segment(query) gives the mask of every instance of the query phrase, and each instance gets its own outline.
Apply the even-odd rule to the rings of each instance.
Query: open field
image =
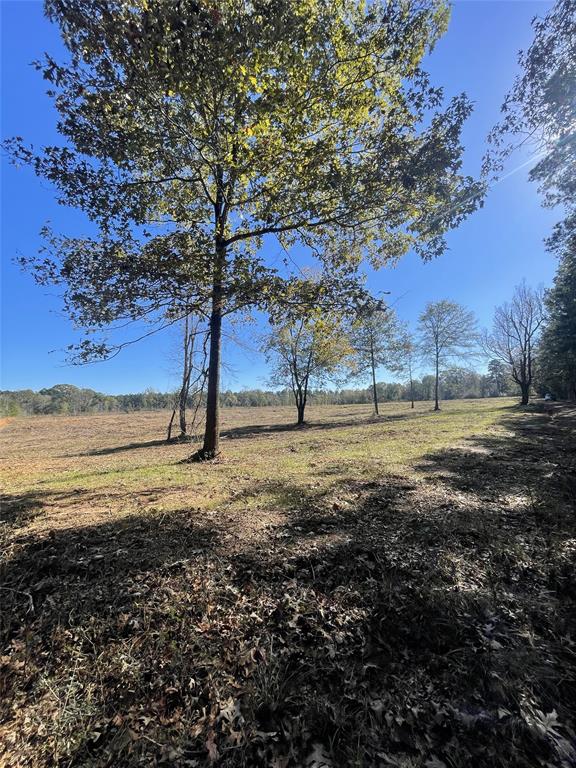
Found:
[[[429,403],[419,403],[413,412],[406,403],[384,405],[381,421],[372,420],[370,406],[311,407],[308,412],[309,428],[293,429],[294,408],[235,408],[223,410],[223,457],[218,463],[195,466],[179,463],[194,451],[194,445],[163,442],[169,414],[161,412],[70,417],[38,417],[15,420],[0,432],[3,462],[0,478],[5,490],[16,498],[7,507],[27,508],[28,525],[38,530],[83,526],[137,514],[183,509],[194,513],[207,510],[238,524],[253,541],[254,526],[298,505],[302,497],[341,491],[348,481],[380,481],[386,473],[411,472],[412,465],[433,449],[448,446],[466,436],[488,430],[514,400],[449,402],[440,414],[434,414]]]
[[[163,442],[168,415],[159,413],[13,419],[0,430],[3,559],[2,575],[0,766],[205,766],[390,766],[438,768],[468,766],[568,766],[576,764],[573,748],[576,704],[576,408],[557,404],[519,410],[510,399],[447,402],[439,414],[427,403],[386,405],[376,421],[367,406],[310,407],[308,427],[291,428],[292,408],[225,409],[223,459],[210,464],[185,464],[193,445]]]

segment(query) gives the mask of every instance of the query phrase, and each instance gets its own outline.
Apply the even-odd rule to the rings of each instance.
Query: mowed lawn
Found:
[[[306,427],[296,429],[293,408],[224,409],[222,458],[206,465],[185,463],[195,444],[164,443],[168,413],[17,418],[0,429],[3,558],[1,567],[0,766],[309,766],[392,766],[432,768],[475,766],[570,766],[574,762],[576,543],[576,409],[558,404],[519,409],[511,398],[448,402],[435,414],[430,403],[384,405],[377,420],[367,406],[311,406]]]
[[[232,408],[223,410],[222,458],[217,462],[198,465],[182,463],[195,449],[194,444],[164,443],[169,413],[155,412],[69,417],[37,417],[12,420],[0,432],[0,451],[3,458],[0,479],[4,492],[15,497],[7,507],[27,505],[29,524],[38,529],[83,525],[127,515],[186,507],[191,510],[234,511],[242,519],[249,510],[276,512],[297,505],[301,494],[323,494],[332,489],[345,489],[346,481],[382,479],[388,473],[414,474],[413,465],[431,451],[453,445],[465,437],[500,429],[498,418],[512,411],[514,399],[445,402],[440,413],[434,413],[430,403],[417,403],[413,411],[407,403],[382,404],[380,420],[373,418],[370,406],[311,406],[307,412],[308,426],[296,429],[294,407]]]

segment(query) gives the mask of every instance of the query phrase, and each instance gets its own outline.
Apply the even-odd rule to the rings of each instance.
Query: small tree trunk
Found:
[[[297,388],[296,400],[298,415],[297,425],[301,426],[305,423],[304,416],[307,400],[309,381],[313,353],[311,348],[309,353],[305,372],[302,377],[296,376]],[[294,366],[294,373],[298,369]]]
[[[179,401],[179,415],[180,437],[186,437],[187,433],[186,411],[188,391],[187,388],[183,387],[180,392]]]
[[[434,410],[436,411],[440,410],[439,403],[439,365],[438,356],[436,356],[435,369],[435,405]]]
[[[305,410],[307,402],[307,381],[305,383],[299,386],[296,396],[297,414],[297,426],[302,426],[305,422]]]
[[[370,350],[371,356],[371,365],[372,379],[373,399],[374,409],[377,416],[379,415],[379,407],[377,389],[376,381],[375,370],[374,349],[372,341],[371,344]]]
[[[528,405],[529,403],[529,390],[530,388],[528,384],[523,383],[522,385],[521,383],[521,405]]]
[[[414,409],[415,405],[414,404],[414,398],[413,381],[414,380],[410,379],[410,385],[411,405],[411,409]]]
[[[304,419],[305,411],[305,401],[304,403],[303,401],[298,403],[297,408],[298,417],[297,418],[297,425],[300,426],[304,424],[305,423]]]
[[[175,417],[176,411],[176,409],[174,408],[170,419],[167,431],[167,442],[171,442],[172,430],[173,422]]]
[[[190,320],[189,315],[186,315],[184,323],[183,342],[183,364],[182,383],[179,395],[179,415],[180,437],[185,438],[187,434],[186,412],[188,395],[190,383],[192,361],[191,356],[191,351]]]

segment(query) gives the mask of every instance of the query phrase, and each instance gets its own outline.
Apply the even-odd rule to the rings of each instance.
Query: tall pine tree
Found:
[[[540,387],[551,392],[559,398],[576,400],[576,247],[574,242],[571,248],[567,247],[561,258],[559,267],[553,285],[546,298],[547,317],[540,344],[540,351],[538,357],[539,378]]]

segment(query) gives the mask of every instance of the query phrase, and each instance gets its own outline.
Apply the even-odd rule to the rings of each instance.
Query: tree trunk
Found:
[[[371,366],[372,378],[373,400],[375,414],[379,417],[379,409],[377,389],[375,371],[374,348],[372,340],[371,341],[370,351],[371,355]]]
[[[176,411],[176,409],[174,408],[170,419],[167,431],[167,442],[171,442],[172,430],[173,422],[175,417]]]
[[[529,403],[529,389],[530,389],[529,385],[523,383],[522,385],[521,383],[521,405],[528,405]]]
[[[188,387],[182,387],[179,398],[179,415],[180,437],[186,437],[187,433],[186,412],[188,392]]]
[[[186,410],[190,383],[192,359],[191,361],[190,348],[191,340],[189,322],[189,315],[186,315],[184,324],[183,353],[183,365],[182,384],[179,396],[179,415],[180,437],[184,439],[187,435]]]
[[[223,295],[222,284],[226,253],[224,245],[217,239],[212,298],[212,307],[210,321],[210,342],[207,383],[206,417],[203,447],[190,458],[197,461],[214,459],[219,453],[220,423],[220,405],[219,401],[222,328]]]
[[[411,409],[414,409],[415,405],[414,404],[414,398],[413,381],[411,377],[410,379],[410,387],[411,405]]]
[[[439,363],[438,356],[436,356],[435,367],[435,405],[434,410],[436,411],[440,410],[439,403]]]
[[[305,410],[307,402],[308,383],[307,378],[303,385],[299,387],[297,401],[297,411],[298,413],[297,426],[302,426],[305,422]]]
[[[210,345],[206,409],[206,422],[202,455],[202,459],[211,459],[217,456],[219,451],[220,411],[219,402],[220,376],[221,344],[222,314],[222,305],[221,286],[215,286],[214,289],[212,310],[210,322]]]
[[[305,402],[299,402],[297,405],[297,410],[298,414],[297,423],[298,426],[302,426],[305,422],[304,420],[305,408]]]

